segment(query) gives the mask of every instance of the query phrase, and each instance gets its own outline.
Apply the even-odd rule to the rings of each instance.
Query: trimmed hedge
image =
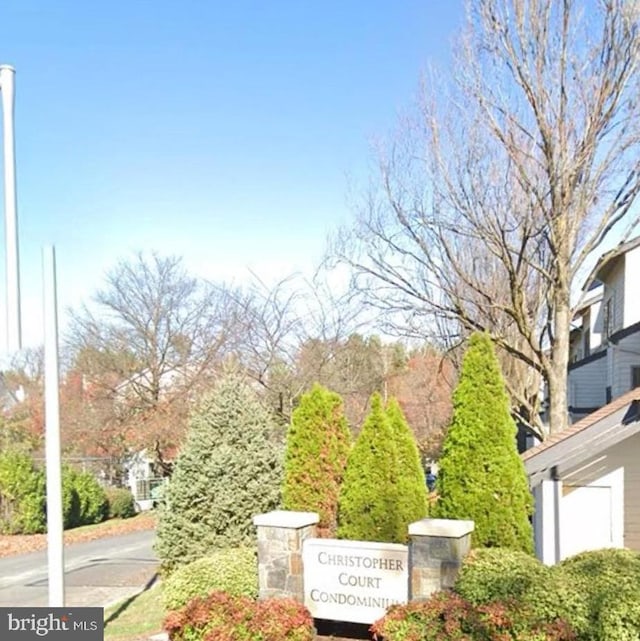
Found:
[[[502,549],[475,549],[466,559],[454,588],[456,593],[475,607],[485,607],[497,603],[506,603],[526,614],[525,621],[547,625],[563,620],[571,627],[580,641],[638,641],[640,637],[640,554],[629,550],[609,549],[585,552],[570,558],[555,566],[546,566],[525,553]]]
[[[513,601],[528,612],[528,616],[539,623],[550,624],[558,620],[567,621],[576,632],[581,634],[586,633],[590,627],[587,603],[582,593],[568,576],[556,567],[548,567],[525,552],[496,548],[486,548],[473,550],[466,559],[455,585],[455,591],[476,606],[485,605],[495,602],[508,602]]]
[[[223,591],[236,596],[244,596],[256,598],[258,594],[257,559],[256,549],[247,547],[221,549],[206,557],[179,568],[174,572],[167,576],[163,583],[163,599],[166,610],[175,610],[182,607],[195,597],[205,597],[215,591]]]
[[[590,641],[638,641],[640,637],[640,554],[629,550],[617,549],[605,549],[585,552],[565,560],[558,566],[558,570],[564,573],[585,599],[589,615]]]
[[[185,607],[177,611],[170,612],[165,619],[164,626],[168,633],[171,641],[201,641],[217,639],[231,641],[314,641],[315,633],[312,617],[303,605],[291,599],[271,599],[256,601],[247,597],[234,596],[224,592],[214,592],[205,598],[195,598]]]

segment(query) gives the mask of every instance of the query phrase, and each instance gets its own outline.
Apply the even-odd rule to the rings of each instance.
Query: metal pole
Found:
[[[14,119],[14,89],[15,71],[13,67],[3,64],[0,68],[0,91],[2,99],[3,125],[4,190],[6,265],[6,314],[7,349],[10,354],[21,349],[21,325],[19,263],[15,158]]]
[[[49,607],[64,607],[64,560],[60,433],[59,393],[58,337],[55,250],[53,246],[44,246],[43,252],[44,312],[45,364],[45,421],[47,500],[47,519]]]

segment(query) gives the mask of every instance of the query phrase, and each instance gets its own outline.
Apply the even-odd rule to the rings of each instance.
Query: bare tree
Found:
[[[514,402],[543,436],[546,431],[537,416],[538,380],[546,381],[549,401],[548,431],[555,432],[567,426],[567,372],[572,290],[578,275],[613,230],[625,239],[639,220],[631,211],[640,189],[639,31],[637,3],[631,0],[474,0],[468,3],[468,26],[461,43],[453,80],[443,87],[426,87],[416,117],[407,120],[380,164],[380,183],[369,195],[350,241],[335,244],[334,254],[354,267],[353,285],[396,326],[418,334],[445,325],[447,334],[460,337],[473,330],[487,330],[518,372],[510,381]]]
[[[323,379],[323,373],[335,355],[332,346],[337,346],[357,328],[357,311],[348,305],[345,297],[339,295],[319,274],[312,283],[294,273],[270,286],[256,275],[248,288],[234,292],[239,322],[238,333],[240,337],[236,346],[236,354],[249,376],[262,386],[271,406],[275,408],[285,420],[289,419],[291,411],[299,396],[315,382]],[[305,358],[313,351],[313,359]]]
[[[228,289],[211,285],[190,276],[184,269],[180,258],[137,255],[131,260],[121,262],[107,275],[105,287],[95,294],[93,307],[86,306],[72,315],[73,321],[69,341],[75,368],[82,372],[92,388],[94,398],[96,388],[113,400],[114,417],[120,425],[128,427],[132,445],[146,440],[145,445],[155,450],[159,463],[163,462],[165,447],[178,441],[190,400],[197,391],[211,379],[214,364],[230,351],[230,343],[235,337],[235,308]]]

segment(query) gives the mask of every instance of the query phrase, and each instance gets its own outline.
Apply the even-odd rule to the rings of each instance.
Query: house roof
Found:
[[[595,280],[591,286],[589,286],[582,298],[574,310],[574,319],[579,318],[580,313],[594,304],[602,300],[604,288],[602,282]]]
[[[583,291],[587,291],[595,280],[603,280],[612,264],[615,259],[627,253],[627,252],[640,246],[640,236],[630,240],[619,244],[615,247],[601,256],[587,278],[583,287]]]
[[[541,444],[524,452],[522,456],[532,487],[545,479],[551,478],[580,464],[627,438],[640,432],[640,386],[617,398],[561,432],[551,435]]]

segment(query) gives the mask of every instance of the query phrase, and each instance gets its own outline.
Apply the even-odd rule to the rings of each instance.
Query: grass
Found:
[[[150,636],[162,631],[162,623],[164,616],[164,608],[162,602],[162,583],[155,583],[141,593],[105,610],[104,621],[105,621],[104,636],[105,641],[131,641],[146,640]]]

